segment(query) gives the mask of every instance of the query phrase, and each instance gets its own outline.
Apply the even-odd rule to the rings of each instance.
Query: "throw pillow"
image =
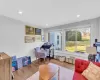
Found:
[[[90,63],[86,70],[83,71],[82,75],[89,80],[100,80],[100,67],[99,67],[91,62]]]

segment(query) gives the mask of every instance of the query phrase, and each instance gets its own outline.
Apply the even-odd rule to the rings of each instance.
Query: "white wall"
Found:
[[[16,55],[18,57],[25,56],[29,55],[27,56],[31,56],[32,60],[36,58],[35,57],[33,53],[33,49],[38,46],[40,46],[44,43],[43,42],[39,42],[29,43],[24,43],[25,29],[25,24],[20,21],[14,20],[10,18],[2,16],[0,16],[0,52],[4,52],[11,56]]]
[[[99,37],[99,42],[100,40],[100,17],[98,22],[99,24],[98,23],[99,29],[98,28],[99,33],[98,35]]]

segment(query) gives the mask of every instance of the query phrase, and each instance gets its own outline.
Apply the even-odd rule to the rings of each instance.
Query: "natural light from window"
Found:
[[[65,32],[66,37],[65,35],[65,50],[71,52],[86,52],[86,47],[90,46],[90,28],[82,28],[78,29],[74,29],[68,30]]]

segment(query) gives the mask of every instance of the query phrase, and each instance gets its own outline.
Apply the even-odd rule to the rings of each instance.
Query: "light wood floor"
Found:
[[[25,67],[21,68],[18,70],[14,72],[13,71],[14,76],[14,80],[25,80],[35,73],[36,72],[38,71],[39,65],[43,64],[44,64],[44,62],[40,62],[39,64],[37,63],[39,62],[36,61],[32,62],[32,64]],[[48,61],[47,59],[45,63],[45,64],[52,63],[56,64],[69,69],[74,70],[74,65],[66,63],[67,62],[61,62],[57,60],[51,59],[53,60]]]

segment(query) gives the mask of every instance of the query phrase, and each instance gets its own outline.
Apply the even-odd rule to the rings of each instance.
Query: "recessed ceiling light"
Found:
[[[79,16],[81,15],[77,15],[77,18],[81,17]]]
[[[48,26],[48,24],[45,25]]]
[[[23,13],[22,11],[18,11],[18,12],[21,16]]]

